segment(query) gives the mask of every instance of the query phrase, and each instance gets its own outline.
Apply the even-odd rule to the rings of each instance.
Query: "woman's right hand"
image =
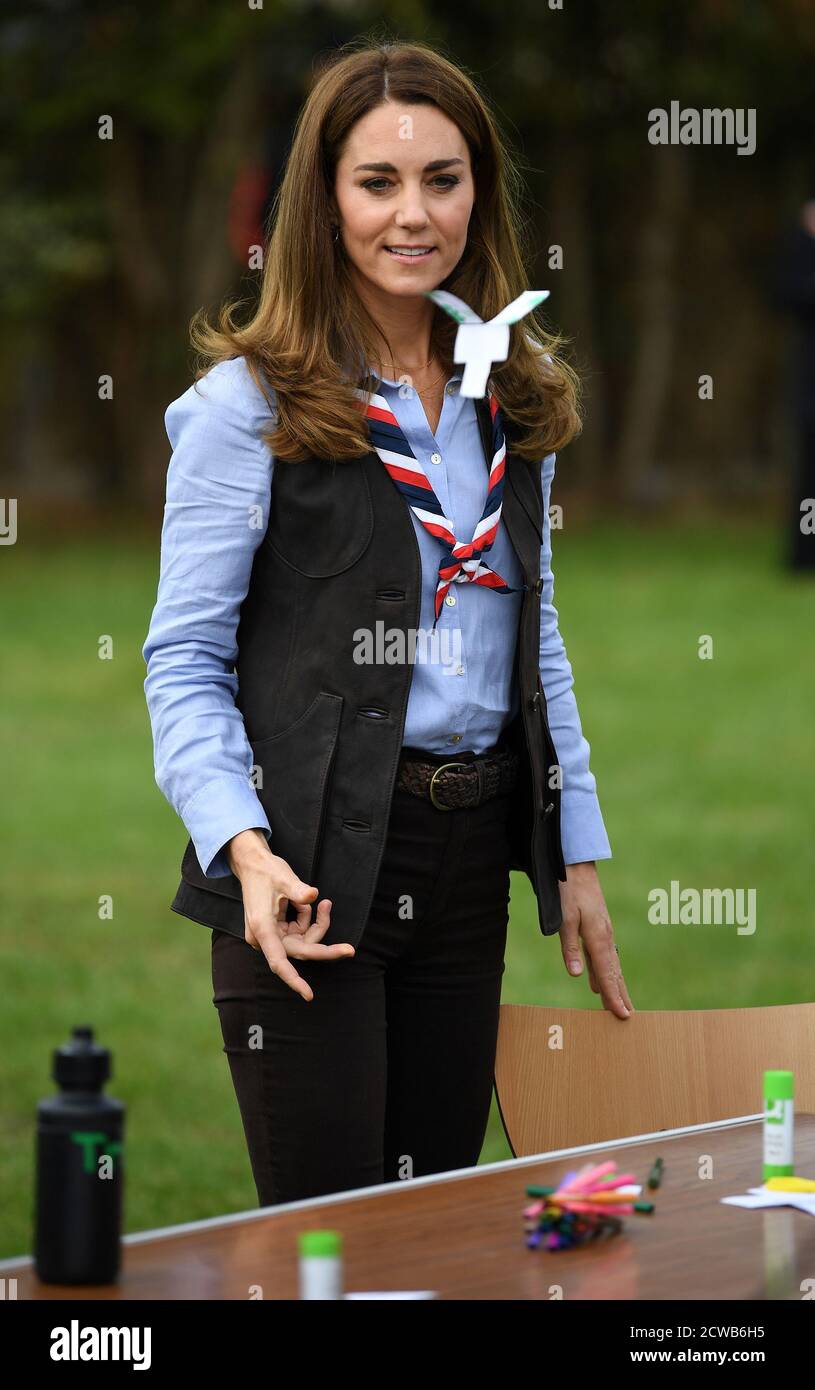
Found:
[[[245,918],[245,939],[250,946],[263,952],[271,970],[308,1002],[313,999],[313,991],[290,962],[289,957],[300,959],[331,959],[355,955],[355,949],[350,943],[320,944],[330,922],[331,901],[325,898],[318,903],[316,919],[311,921],[311,907],[318,895],[318,889],[301,881],[285,860],[271,852],[264,832],[258,828],[240,832],[227,843],[226,854],[233,872],[241,883]],[[290,901],[297,907],[297,920],[287,921],[286,912]]]

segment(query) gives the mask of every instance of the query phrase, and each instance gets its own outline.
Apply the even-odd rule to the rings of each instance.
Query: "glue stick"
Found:
[[[321,1229],[301,1232],[298,1239],[300,1300],[331,1300],[342,1299],[342,1237],[338,1231]]]
[[[763,1179],[794,1175],[793,1130],[794,1101],[793,1072],[785,1070],[767,1070],[764,1074],[764,1116]]]

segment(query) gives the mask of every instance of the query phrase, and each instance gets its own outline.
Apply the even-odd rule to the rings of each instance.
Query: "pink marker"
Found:
[[[606,1162],[590,1169],[583,1176],[579,1175],[572,1185],[570,1190],[575,1191],[584,1191],[589,1184],[593,1182],[604,1174],[612,1172],[616,1166],[614,1161],[610,1160]]]

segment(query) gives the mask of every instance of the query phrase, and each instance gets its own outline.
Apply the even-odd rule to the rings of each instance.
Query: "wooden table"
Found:
[[[338,1229],[343,1235],[346,1291],[434,1289],[439,1298],[465,1300],[643,1300],[801,1300],[801,1281],[815,1275],[815,1219],[791,1208],[747,1210],[721,1204],[720,1196],[740,1194],[761,1183],[762,1115],[756,1115],[497,1163],[123,1237],[123,1266],[118,1285],[101,1287],[46,1286],[37,1281],[30,1258],[0,1261],[0,1277],[17,1280],[17,1299],[95,1299],[290,1300],[298,1298],[297,1234],[313,1228]],[[522,1214],[527,1183],[552,1184],[580,1161],[612,1159],[644,1183],[657,1155],[664,1157],[664,1183],[654,1195],[655,1213],[625,1217],[625,1232],[587,1247],[553,1254],[524,1247]],[[815,1116],[795,1116],[796,1167],[801,1175],[815,1176]],[[712,1178],[700,1177],[706,1154],[712,1162]]]

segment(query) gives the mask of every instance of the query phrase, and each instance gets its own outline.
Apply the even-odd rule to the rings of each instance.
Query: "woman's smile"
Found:
[[[394,245],[383,248],[392,259],[404,264],[411,264],[426,261],[431,258],[436,249],[433,245],[411,247],[399,245]]]

